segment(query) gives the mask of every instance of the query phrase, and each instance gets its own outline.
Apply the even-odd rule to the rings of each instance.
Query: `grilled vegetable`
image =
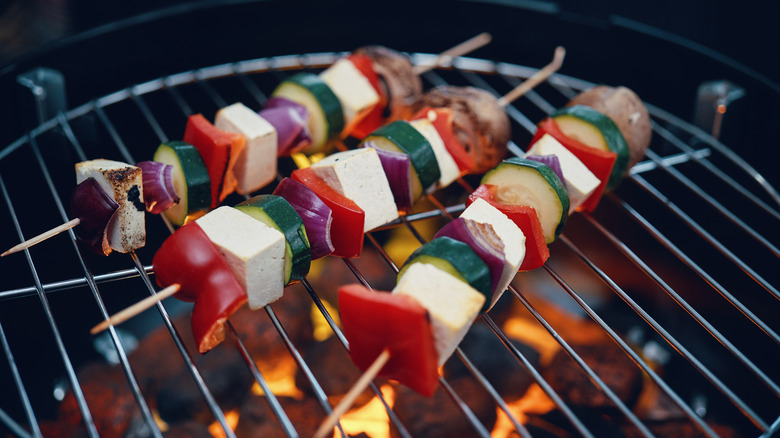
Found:
[[[563,134],[582,143],[599,150],[612,152],[617,155],[606,186],[607,189],[613,189],[619,184],[628,169],[629,153],[628,146],[619,129],[610,118],[590,107],[582,105],[561,108],[551,116]]]
[[[349,343],[350,356],[355,364],[362,370],[366,370],[385,349],[389,352],[389,360],[380,371],[378,375],[385,378],[397,380],[425,396],[432,396],[438,384],[437,358],[428,312],[424,307],[413,298],[406,295],[372,291],[362,285],[352,284],[339,287],[338,295],[339,309],[343,332]]]
[[[496,185],[497,189],[495,199],[499,202],[511,205],[528,205],[533,207],[539,215],[546,242],[551,244],[564,227],[569,212],[569,197],[559,177],[548,167],[538,162],[521,158],[513,157],[504,161],[494,169],[487,173],[481,180],[481,184]]]
[[[81,222],[74,229],[75,235],[84,245],[97,254],[106,255],[110,254],[111,248],[108,239],[108,224],[114,216],[119,206],[114,199],[105,192],[94,178],[88,178],[76,186],[71,196],[70,209],[70,217],[79,218]]]
[[[247,301],[247,294],[215,246],[197,223],[192,222],[181,227],[164,241],[153,257],[153,266],[157,284],[164,287],[179,283],[181,290],[174,296],[180,300],[195,302],[191,318],[193,335],[199,352],[205,353],[222,341],[225,335],[224,322]]]
[[[484,261],[480,259],[470,245],[450,237],[442,236],[427,242],[412,253],[399,271],[397,277],[398,283],[410,267],[416,263],[424,263],[431,264],[457,278],[467,283],[486,296],[486,306],[482,308],[487,311],[487,306],[492,298],[491,273]],[[503,268],[503,259],[499,265]]]
[[[365,213],[355,202],[333,189],[323,180],[317,176],[311,168],[304,168],[292,171],[291,178],[303,184],[315,193],[332,211],[331,236],[334,256],[348,258],[357,257],[361,254],[363,245]]]
[[[298,282],[308,274],[312,257],[309,243],[302,219],[289,203],[282,197],[274,195],[258,195],[238,204],[235,208],[276,229],[284,235],[285,239],[284,274],[284,285]]]
[[[175,225],[179,226],[184,224],[188,215],[198,215],[208,210],[211,203],[211,194],[209,174],[206,167],[198,151],[193,145],[180,141],[172,141],[159,145],[152,160],[173,166],[173,184],[176,192],[180,198],[178,203],[162,213]]]
[[[340,101],[327,84],[317,75],[310,73],[298,73],[282,82],[272,93],[272,97],[283,97],[303,105],[307,110],[309,114],[308,128],[313,142],[302,151],[309,154],[324,151],[329,141],[339,136],[344,127],[344,117]]]
[[[331,233],[333,214],[331,208],[308,187],[300,182],[290,178],[284,178],[277,186],[272,194],[283,197],[298,214],[302,221],[310,247],[311,259],[315,260],[331,254],[334,250]]]
[[[370,142],[375,147],[395,152],[402,152],[409,155],[412,168],[412,195],[414,200],[419,199],[424,192],[431,191],[436,188],[436,184],[441,177],[441,173],[433,150],[427,139],[408,122],[399,120],[379,128],[364,139],[363,144]]]

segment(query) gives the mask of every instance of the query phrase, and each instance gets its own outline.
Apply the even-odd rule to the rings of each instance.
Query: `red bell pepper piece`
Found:
[[[332,211],[331,238],[334,249],[333,255],[346,258],[358,257],[362,251],[364,235],[363,230],[365,218],[365,212],[352,200],[342,195],[332,188],[323,180],[317,176],[311,168],[304,168],[293,171],[291,175],[292,179],[302,183],[311,189]]]
[[[615,162],[617,158],[617,154],[613,152],[601,150],[588,146],[581,142],[567,137],[559,128],[552,118],[546,118],[537,125],[537,130],[529,146],[532,145],[545,134],[549,134],[557,140],[573,154],[600,180],[600,184],[593,192],[576,210],[581,211],[592,212],[597,206],[605,190]]]
[[[175,297],[184,301],[195,301],[191,320],[193,335],[199,352],[204,353],[223,341],[225,333],[224,322],[247,301],[247,294],[233,274],[230,268],[205,233],[196,222],[191,222],[181,227],[164,241],[153,258],[153,266],[157,284],[164,288],[177,283],[182,287]]]
[[[233,172],[234,167],[239,156],[245,145],[245,140],[243,136],[237,133],[220,130],[200,114],[195,114],[188,117],[183,140],[185,142],[191,144],[197,148],[208,170],[211,186],[212,210],[231,193],[237,188],[237,180]]]
[[[455,135],[452,127],[454,116],[451,108],[439,108],[425,107],[418,112],[412,119],[413,120],[424,118],[428,118],[436,129],[443,141],[447,150],[455,161],[462,175],[470,173],[476,168],[475,162],[473,158],[463,146]]]
[[[518,271],[529,271],[542,266],[549,257],[549,250],[545,241],[544,235],[538,215],[536,211],[533,207],[525,205],[512,205],[501,203],[495,200],[495,196],[497,191],[497,186],[482,184],[467,198],[466,207],[479,198],[483,199],[503,213],[519,227],[523,232],[526,238],[526,250],[524,258]]]
[[[436,389],[439,377],[437,369],[438,362],[427,310],[411,296],[373,291],[359,284],[340,286],[338,293],[339,310],[344,334],[349,342],[350,356],[358,368],[365,371],[381,353],[385,348],[390,352],[390,358],[378,375],[385,378],[396,380],[425,396],[431,397]]]
[[[349,129],[346,133],[355,138],[362,139],[384,124],[383,112],[388,104],[388,97],[381,85],[379,77],[373,67],[371,59],[367,55],[352,54],[347,57],[355,66],[367,79],[380,97],[379,102],[358,122]]]

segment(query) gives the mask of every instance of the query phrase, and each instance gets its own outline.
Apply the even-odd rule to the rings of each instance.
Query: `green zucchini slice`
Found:
[[[202,211],[208,211],[211,204],[210,178],[206,167],[198,151],[193,145],[180,141],[170,141],[160,145],[154,153],[153,160],[159,162],[173,166],[173,182],[176,193],[179,197],[180,201],[163,212],[163,213],[173,225],[179,226],[183,225],[188,215]]]

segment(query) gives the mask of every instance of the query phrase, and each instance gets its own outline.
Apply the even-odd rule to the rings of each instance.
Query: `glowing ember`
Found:
[[[216,438],[226,438],[226,434],[221,425],[217,420],[209,425],[208,430],[211,435]],[[239,412],[236,410],[232,410],[225,413],[225,416],[227,423],[231,430],[235,430],[238,423],[239,417]]]
[[[389,418],[383,404],[378,397],[374,397],[370,402],[359,408],[350,411],[340,419],[340,423],[344,431],[348,435],[355,435],[363,432],[374,438],[384,438],[390,436]],[[390,385],[384,385],[380,387],[383,397],[391,408],[395,398],[395,392]],[[333,437],[341,437],[340,433],[335,428]]]

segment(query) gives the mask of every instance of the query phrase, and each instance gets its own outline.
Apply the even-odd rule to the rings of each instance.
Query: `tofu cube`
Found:
[[[248,295],[248,304],[251,309],[259,309],[281,297],[284,289],[284,271],[285,239],[282,233],[276,229],[268,226],[233,207],[222,206],[197,219],[196,223],[200,226],[219,251]]]
[[[427,119],[419,119],[408,122],[427,139],[433,150],[441,173],[438,185],[434,188],[447,187],[460,176],[460,171],[455,161],[447,149],[441,137],[431,121]]]
[[[311,167],[317,176],[325,181],[328,185],[341,194],[354,201],[365,213],[364,232],[386,224],[398,218],[398,211],[386,176],[376,150],[372,148],[362,148],[333,154],[315,163]]]
[[[356,117],[362,117],[379,102],[379,96],[366,77],[347,59],[341,58],[320,74],[320,78],[329,86],[341,103],[346,128],[352,124]]]
[[[528,150],[527,155],[553,155],[557,156],[560,164],[570,202],[569,214],[573,213],[579,205],[581,205],[600,184],[600,180],[573,154],[567,149],[557,140],[549,134],[545,134]]]
[[[431,319],[434,341],[439,360],[440,366],[448,359],[465,335],[485,302],[485,296],[465,282],[431,264],[425,263],[413,263],[391,293],[413,296],[428,311]]]
[[[504,245],[504,267],[490,306],[493,306],[512,281],[520,266],[525,256],[525,242],[526,238],[522,230],[511,220],[507,216],[484,200],[479,198],[466,209],[460,216],[464,218],[491,225],[493,229]]]
[[[145,207],[143,197],[142,170],[138,167],[122,162],[103,159],[94,160],[77,163],[75,167],[77,185],[89,178],[94,178],[105,192],[117,202],[118,208],[114,218],[108,223],[107,238],[111,249],[122,253],[127,253],[145,245]]]
[[[222,130],[237,133],[245,137],[245,146],[238,158],[233,171],[237,180],[238,185],[236,189],[240,194],[247,194],[255,191],[265,186],[275,179],[277,171],[277,133],[274,127],[257,113],[253,111],[241,103],[235,103],[218,111],[215,120],[215,126]]]

